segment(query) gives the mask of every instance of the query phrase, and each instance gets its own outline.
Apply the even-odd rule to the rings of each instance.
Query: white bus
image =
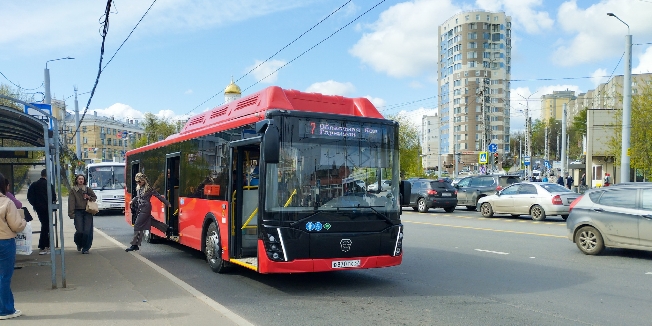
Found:
[[[92,163],[87,165],[86,169],[87,173],[88,186],[94,191],[97,196],[97,203],[100,211],[113,210],[125,210],[125,164],[116,162],[103,162],[101,163]]]

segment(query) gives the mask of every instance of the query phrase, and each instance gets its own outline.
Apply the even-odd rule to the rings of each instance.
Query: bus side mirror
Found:
[[[410,204],[411,188],[411,183],[406,181],[400,181],[399,188],[401,196],[400,195],[401,206],[406,206]]]
[[[262,150],[265,163],[271,163],[269,164],[279,163],[280,141],[280,134],[276,125],[270,124],[266,130],[264,135],[262,144],[263,146]]]

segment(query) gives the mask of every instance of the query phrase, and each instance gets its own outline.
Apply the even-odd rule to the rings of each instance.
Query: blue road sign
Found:
[[[550,167],[551,169],[550,161],[546,160],[545,162],[544,160],[544,166],[549,169]]]
[[[525,156],[524,155],[523,160],[525,166],[529,166],[530,164],[530,158],[529,156]]]
[[[479,164],[486,164],[488,163],[487,152],[480,152],[479,155]]]
[[[123,131],[122,134],[122,138],[125,139],[128,137],[128,133],[127,131]]]
[[[498,152],[497,151],[497,144],[492,143],[490,144],[489,144],[488,148],[489,152],[494,153]]]

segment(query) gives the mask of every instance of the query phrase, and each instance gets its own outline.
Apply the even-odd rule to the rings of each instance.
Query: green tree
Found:
[[[421,160],[421,147],[418,129],[418,127],[411,123],[407,118],[399,116],[388,116],[387,119],[393,120],[399,122],[399,144],[400,166],[401,174],[403,178],[416,177],[424,176],[424,173]]]
[[[652,131],[650,127],[652,124],[652,85],[645,83],[639,83],[637,94],[632,96],[631,111],[630,156],[630,167],[641,170],[646,175],[652,174],[652,142],[649,141],[652,139]],[[615,124],[614,133],[608,142],[609,150],[615,158],[616,165],[621,165],[622,133],[622,109],[616,115]],[[622,95],[618,93],[618,96],[622,103]]]
[[[135,142],[134,147],[138,148],[157,141],[162,138],[163,139],[177,132],[179,128],[179,123],[172,123],[164,119],[156,117],[153,113],[145,113],[145,120],[143,123],[144,129],[144,133],[142,138]]]

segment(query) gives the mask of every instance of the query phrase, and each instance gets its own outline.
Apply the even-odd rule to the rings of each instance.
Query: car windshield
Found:
[[[98,189],[102,190],[109,189],[125,189],[125,169],[123,165],[120,166],[92,166],[88,168],[88,184],[91,188],[96,190]]]
[[[541,184],[541,187],[547,191],[551,193],[565,193],[572,192],[572,191],[560,185],[556,184],[549,183],[547,184]]]

